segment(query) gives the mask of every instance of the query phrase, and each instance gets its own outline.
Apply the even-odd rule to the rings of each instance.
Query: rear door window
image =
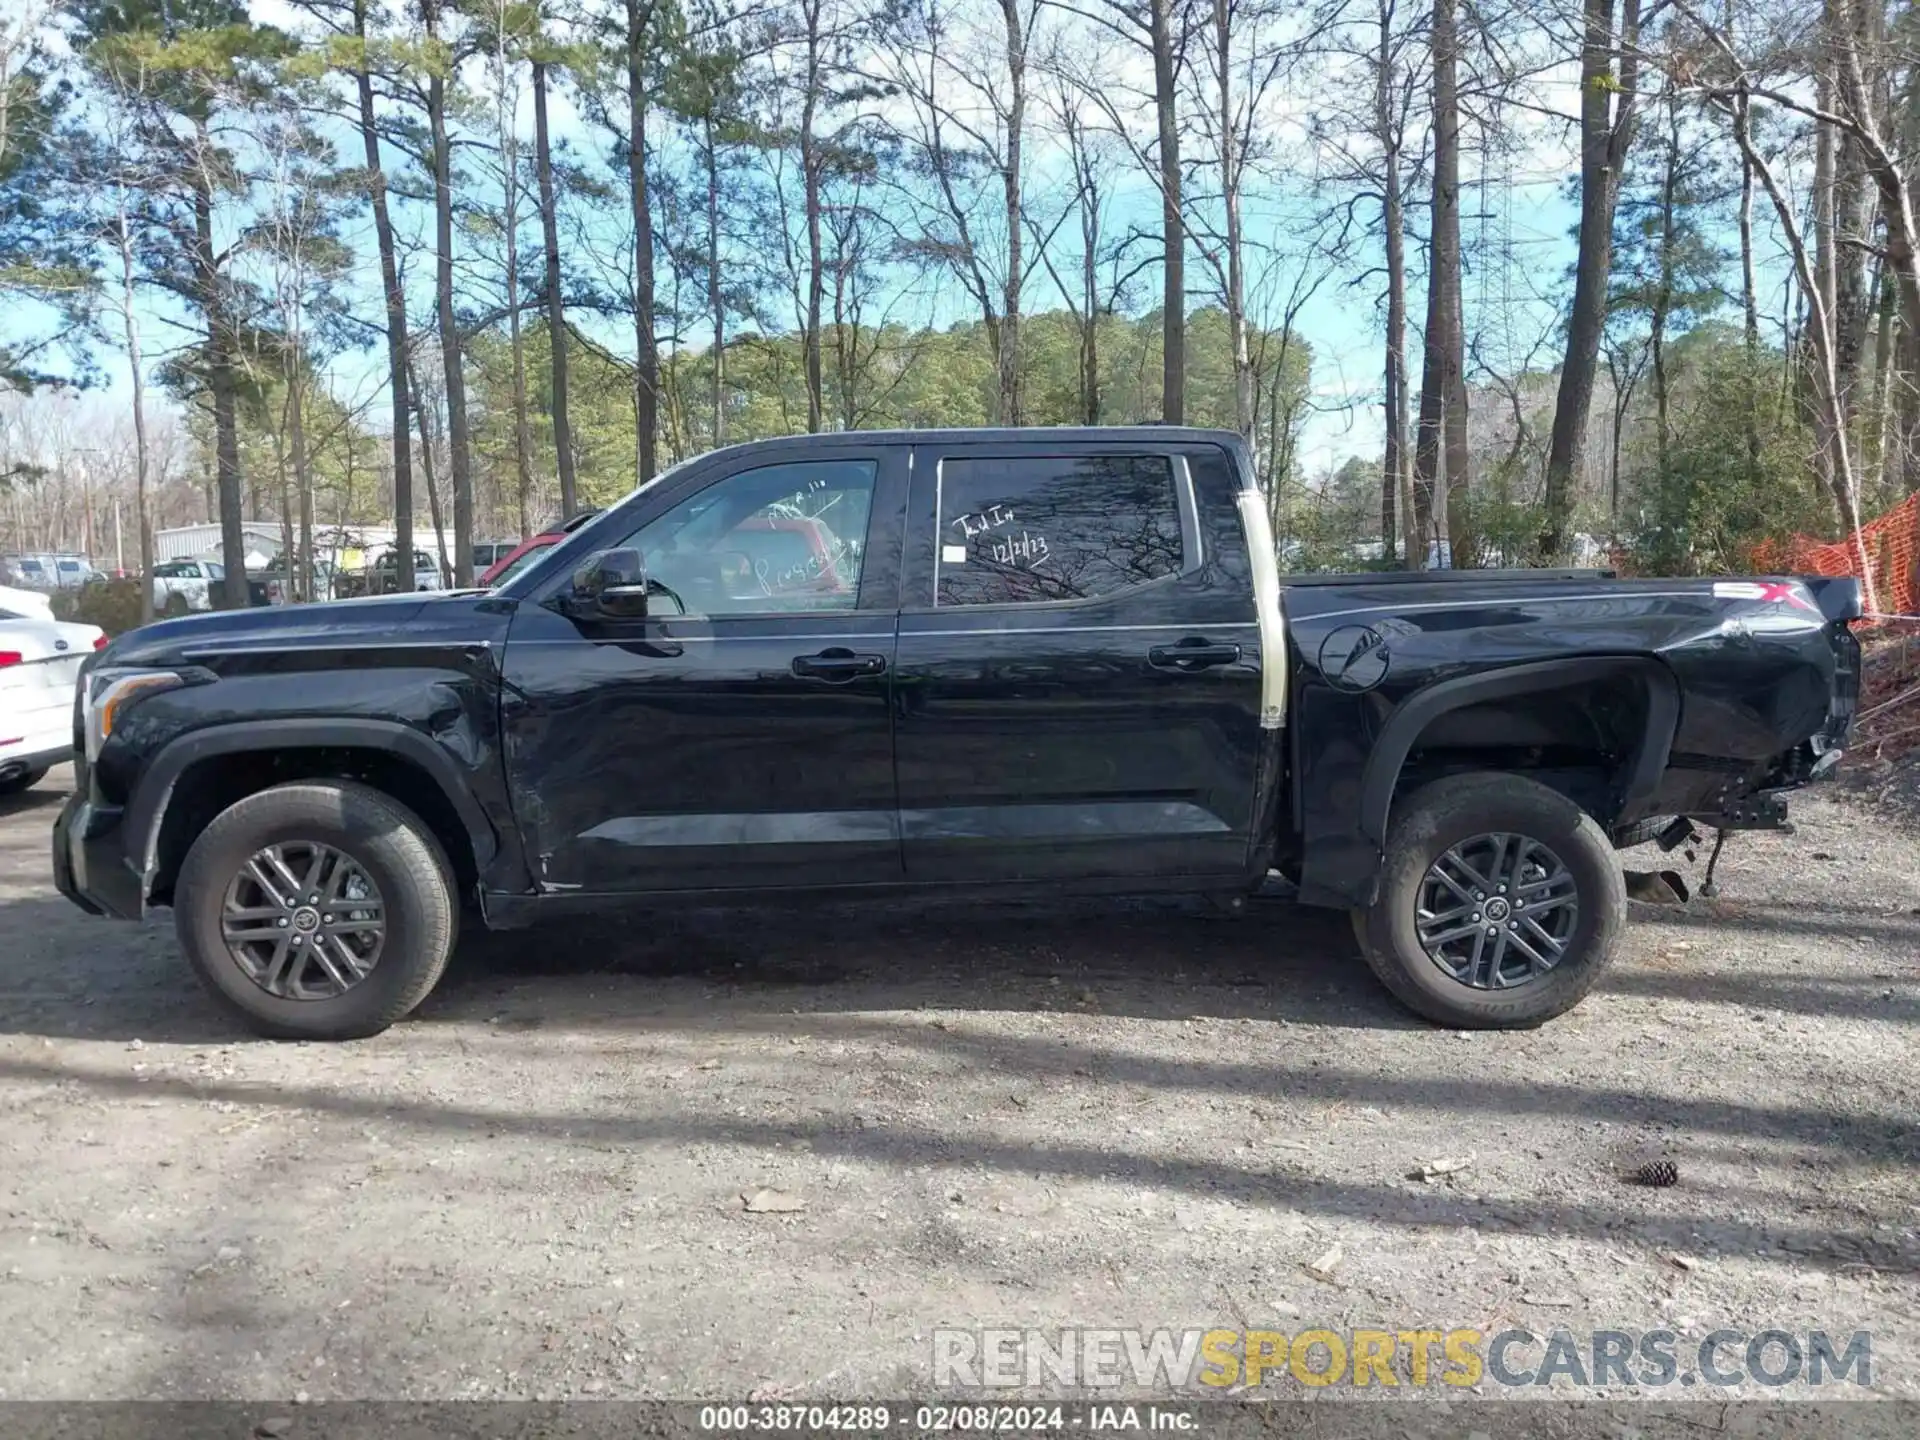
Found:
[[[936,600],[940,607],[1012,604],[1101,598],[1181,572],[1185,560],[1181,514],[1172,461],[1159,455],[1063,455],[1004,457],[949,457],[940,464]]]

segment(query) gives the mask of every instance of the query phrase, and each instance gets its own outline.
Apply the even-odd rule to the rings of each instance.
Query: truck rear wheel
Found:
[[[1484,772],[1450,776],[1420,789],[1396,808],[1376,905],[1354,914],[1356,936],[1369,967],[1403,1004],[1431,1020],[1464,1028],[1516,1028],[1537,1025],[1570,1009],[1593,987],[1610,963],[1627,914],[1623,876],[1608,837],[1591,816],[1562,794],[1520,775]]]
[[[436,985],[452,951],[457,919],[452,872],[432,832],[406,807],[374,788],[341,780],[279,785],[244,798],[221,813],[198,837],[185,858],[175,888],[176,929],[191,964],[214,998],[258,1033],[274,1038],[340,1040],[376,1035],[414,1009]]]

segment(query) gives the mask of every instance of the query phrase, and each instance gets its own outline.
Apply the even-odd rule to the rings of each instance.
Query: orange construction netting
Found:
[[[1754,549],[1754,568],[1764,573],[1867,577],[1862,575],[1862,553],[1871,576],[1871,604],[1875,613],[1868,620],[1912,617],[1920,613],[1920,561],[1917,557],[1917,544],[1920,540],[1920,492],[1841,540],[1826,542],[1799,535],[1787,541],[1769,541]],[[1863,583],[1862,603],[1870,601]]]

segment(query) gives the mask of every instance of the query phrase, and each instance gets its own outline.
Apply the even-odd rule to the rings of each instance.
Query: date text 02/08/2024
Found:
[[[1132,1404],[1026,1405],[948,1403],[892,1406],[881,1404],[809,1405],[750,1404],[702,1406],[698,1420],[699,1430],[720,1433],[824,1433],[869,1434],[908,1430],[930,1434],[1137,1430],[1190,1433],[1200,1428],[1197,1405]]]

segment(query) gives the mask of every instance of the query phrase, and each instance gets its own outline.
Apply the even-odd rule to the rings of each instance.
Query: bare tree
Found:
[[[99,123],[100,150],[97,157],[105,165],[102,228],[115,259],[119,286],[115,306],[128,359],[131,384],[130,397],[134,441],[135,501],[138,530],[138,558],[141,577],[139,619],[143,625],[154,618],[152,586],[146,581],[153,567],[152,536],[148,504],[150,449],[147,416],[147,381],[138,293],[139,267],[135,252],[135,216],[141,191],[153,178],[140,172],[140,151],[132,135],[134,110],[138,102],[124,92],[138,93],[149,81],[144,67],[136,62],[130,65],[113,64],[106,67],[110,105]],[[11,88],[0,80],[0,89]]]
[[[1153,140],[1137,135],[1126,87],[1116,84],[1111,68],[1096,69],[1084,62],[1070,65],[1067,72],[1130,152],[1143,173],[1154,185],[1161,203],[1162,333],[1162,420],[1171,425],[1185,422],[1186,352],[1186,308],[1185,252],[1188,235],[1184,211],[1179,86],[1184,69],[1190,17],[1185,0],[1088,0],[1089,9],[1062,0],[1051,1],[1143,54],[1152,69]]]
[[[636,443],[636,482],[645,483],[657,469],[659,361],[655,316],[654,240],[648,182],[647,118],[651,103],[650,65],[656,0],[625,0],[624,56],[627,81],[627,129],[625,150],[634,229],[634,320],[636,347],[635,390]],[[565,335],[555,336],[556,348],[563,344]]]
[[[330,38],[325,50],[332,66],[352,83],[351,119],[359,132],[365,163],[362,180],[373,218],[384,314],[394,514],[397,547],[410,552],[413,547],[412,519],[414,498],[411,458],[411,388],[408,380],[409,326],[389,201],[389,182],[382,156],[383,123],[377,102],[376,80],[386,83],[375,17],[383,13],[371,0],[296,0],[298,6],[328,26]]]
[[[1023,192],[1029,57],[1041,0],[999,0],[997,33],[990,37],[954,24],[954,10],[938,0],[915,0],[897,16],[887,37],[892,60],[883,77],[908,100],[912,123],[900,128],[914,158],[913,174],[930,182],[931,193],[923,197],[905,187],[908,202],[919,218],[912,247],[953,274],[981,314],[996,369],[996,420],[1009,426],[1022,424],[1020,328],[1026,282],[1043,259],[1023,249],[1032,227]],[[1034,233],[1036,251],[1044,252],[1050,233]],[[996,248],[983,233],[997,223]]]
[[[445,0],[417,0],[426,37],[424,106],[430,134],[436,244],[436,309],[444,377],[454,533],[454,583],[467,587],[473,583],[471,454],[463,362],[463,339],[455,308],[454,275],[452,141],[450,133],[448,89],[467,46],[444,35]]]
[[[501,196],[500,220],[504,250],[502,274],[511,363],[510,396],[512,406],[516,510],[519,532],[523,539],[532,533],[530,510],[532,474],[524,336],[520,310],[519,235],[522,182],[518,116],[520,66],[528,43],[537,40],[538,16],[528,16],[516,0],[495,0],[486,18],[491,28],[490,82],[494,90],[496,131],[499,149]]]
[[[1209,0],[1208,23],[1201,29],[1201,73],[1196,76],[1192,121],[1218,184],[1218,193],[1206,193],[1203,183],[1188,187],[1186,229],[1196,254],[1212,279],[1227,319],[1230,360],[1233,372],[1235,428],[1252,442],[1256,404],[1254,366],[1249,347],[1249,244],[1243,217],[1248,178],[1272,148],[1270,99],[1297,61],[1317,45],[1326,14],[1277,5],[1268,0]],[[1283,38],[1279,26],[1288,19],[1304,22],[1301,34]]]
[[[1602,332],[1605,325],[1615,209],[1620,179],[1633,134],[1636,115],[1641,0],[1624,0],[1616,35],[1613,0],[1584,0],[1581,60],[1581,204],[1574,292],[1548,459],[1544,523],[1539,547],[1544,557],[1562,555],[1568,542],[1574,490],[1581,470]]]
[[[569,411],[569,335],[564,305],[556,203],[548,119],[548,60],[538,53],[531,65],[539,212],[543,238],[544,294],[550,356],[550,405],[562,518],[571,516],[577,509],[577,481]],[[641,437],[639,444],[643,453],[648,440]],[[643,469],[643,462],[636,461],[636,471]],[[644,184],[644,159],[640,176]],[[651,333],[650,319],[645,329]]]
[[[1418,429],[1415,448],[1415,518],[1421,549],[1453,539],[1448,501],[1467,484],[1468,450],[1466,440],[1467,401],[1464,371],[1464,321],[1461,282],[1459,147],[1460,123],[1457,87],[1458,39],[1454,0],[1435,0],[1430,37],[1434,126],[1427,307]]]

